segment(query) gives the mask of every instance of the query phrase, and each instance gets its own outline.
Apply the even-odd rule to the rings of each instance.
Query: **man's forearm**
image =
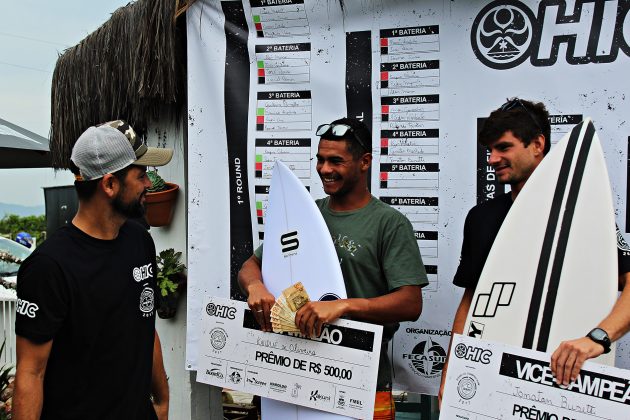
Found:
[[[241,288],[243,292],[247,295],[249,295],[249,290],[251,286],[262,284],[261,263],[259,259],[253,255],[249,259],[244,262],[238,275],[238,281]]]
[[[598,326],[606,331],[612,341],[616,341],[624,335],[630,330],[630,288],[626,280],[630,273],[625,273],[620,280],[623,289],[619,297],[608,316],[602,320]]]
[[[348,315],[353,319],[370,322],[383,323],[392,323],[406,321],[414,321],[419,317],[422,310],[422,295],[420,286],[404,286],[388,294],[382,296],[371,298],[353,298],[345,300],[346,307],[344,311],[344,315]]]
[[[453,322],[451,333],[451,338],[449,344],[447,355],[443,371],[446,371],[448,363],[448,356],[450,352],[450,349],[452,342],[453,335],[458,334],[462,334],[466,320],[474,294],[474,288],[466,288],[462,297],[459,305],[456,311],[455,316]]]
[[[404,286],[386,295],[373,298],[355,298],[327,301],[307,302],[296,314],[294,322],[304,336],[320,336],[323,325],[334,321],[343,316],[349,316],[355,320],[371,322],[379,324],[385,324],[417,319],[421,312],[422,306],[422,298],[420,286]]]
[[[42,343],[35,343],[24,337],[16,335],[16,368],[15,385],[13,400],[13,419],[24,420],[39,419],[42,410],[44,397],[43,392],[43,384],[48,360],[52,346],[52,340]]]
[[[271,309],[275,302],[275,298],[267,289],[263,283],[262,279],[261,262],[254,254],[249,259],[244,262],[238,275],[238,279],[240,287],[247,297],[247,302],[249,307],[253,312],[254,317],[256,321],[261,327],[263,331],[272,331],[272,326],[270,318]]]
[[[39,375],[22,371],[18,368],[16,371],[15,384],[13,399],[12,418],[15,420],[34,420],[40,418],[43,404],[43,374]]]
[[[154,340],[154,344],[152,368],[151,389],[154,405],[159,406],[163,412],[158,414],[158,418],[166,418],[162,415],[168,415],[169,397],[169,390],[167,378],[163,363],[163,359],[160,340],[156,330]]]
[[[441,405],[441,403],[446,377],[448,366],[450,350],[454,334],[462,334],[466,320],[474,294],[474,288],[466,288],[456,311],[452,327],[452,332],[445,361],[442,372],[440,387],[438,394],[439,405]]]
[[[576,379],[585,361],[592,358],[598,357],[604,350],[604,346],[594,341],[587,337],[582,337],[571,340],[561,342],[557,349],[552,353],[550,365],[552,372],[558,383],[567,385]],[[623,290],[608,316],[599,323],[598,327],[606,331],[612,342],[617,340],[630,330],[630,287],[626,287],[629,274],[626,273],[619,277],[619,283]]]

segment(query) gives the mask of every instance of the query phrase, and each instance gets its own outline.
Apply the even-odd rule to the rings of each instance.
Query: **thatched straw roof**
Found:
[[[69,168],[71,150],[77,138],[89,126],[118,118],[125,119],[141,134],[146,131],[147,123],[165,111],[177,118],[185,105],[186,94],[185,85],[185,19],[175,19],[176,11],[181,11],[182,7],[177,0],[139,0],[115,11],[107,22],[77,45],[66,50],[58,59],[52,81],[52,95],[50,145],[53,168]]]

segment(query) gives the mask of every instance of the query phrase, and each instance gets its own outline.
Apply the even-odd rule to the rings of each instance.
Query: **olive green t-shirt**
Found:
[[[411,224],[404,215],[375,197],[363,208],[350,211],[333,211],[328,207],[329,197],[315,201],[330,231],[339,260],[348,298],[370,298],[385,295],[402,286],[412,285],[423,286],[429,283]],[[398,323],[384,325],[377,389],[382,390],[391,387],[391,367],[387,353],[387,346],[398,327]],[[258,258],[262,259],[262,245],[254,252]]]

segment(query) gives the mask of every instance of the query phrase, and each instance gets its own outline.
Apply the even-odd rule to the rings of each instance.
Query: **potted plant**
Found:
[[[153,184],[148,190],[146,195],[145,206],[146,210],[145,217],[150,226],[159,227],[169,225],[172,220],[174,209],[179,187],[177,184],[165,182],[156,170],[147,171],[147,175]]]
[[[178,298],[182,289],[186,282],[186,276],[184,272],[186,266],[180,262],[182,252],[175,252],[173,248],[169,248],[160,252],[156,257],[158,269],[157,278],[157,312],[159,317],[165,319],[174,317],[176,312]]]

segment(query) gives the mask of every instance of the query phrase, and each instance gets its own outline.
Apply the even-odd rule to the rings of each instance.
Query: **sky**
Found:
[[[128,4],[130,0],[55,0],[22,0],[18,2],[3,0],[0,18],[0,118],[48,138],[50,123],[50,96],[52,76],[58,55],[67,48],[75,45],[105,22],[115,10]],[[28,206],[44,205],[43,187],[73,184],[73,177],[69,171],[54,171],[50,169],[0,169],[0,202]]]

